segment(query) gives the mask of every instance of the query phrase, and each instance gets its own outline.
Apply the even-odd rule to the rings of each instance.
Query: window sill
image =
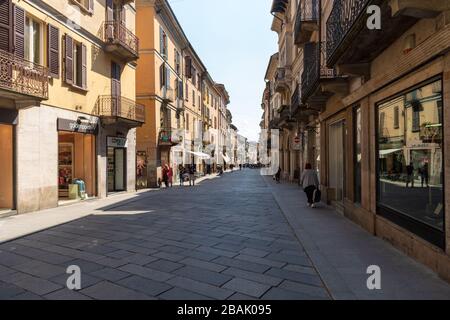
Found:
[[[92,16],[93,14],[93,10],[88,10],[90,9],[86,7],[77,1],[75,0],[70,0],[71,3],[76,6],[80,8],[83,13],[87,14]]]
[[[72,90],[79,91],[83,93],[87,93],[89,90],[86,88],[81,87],[74,84],[70,84],[72,85],[69,85]]]

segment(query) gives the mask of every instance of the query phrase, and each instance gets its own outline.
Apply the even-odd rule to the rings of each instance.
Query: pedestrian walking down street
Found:
[[[409,163],[411,164],[406,167],[407,175],[406,188],[410,187],[409,186],[410,183],[411,185],[411,187],[414,188],[414,167],[413,163]]]
[[[171,166],[169,164],[168,167],[168,183],[171,188],[173,187],[173,170]]]
[[[194,164],[192,164],[189,169],[189,185],[191,186],[195,186],[195,175],[197,171],[196,169],[196,165]]]
[[[308,201],[308,206],[314,208],[315,206],[314,191],[319,189],[319,180],[316,171],[312,169],[312,165],[308,163],[305,165],[305,169],[302,174],[300,179],[300,183],[303,188],[305,193],[306,193]]]
[[[423,167],[419,169],[419,173],[421,178],[421,184],[422,188],[423,188],[425,184],[428,189],[429,185],[429,174],[428,163],[425,163]]]
[[[282,171],[280,166],[275,176],[275,179],[277,183],[280,183],[281,177],[281,173]]]
[[[169,170],[167,165],[164,165],[162,172],[162,181],[163,181],[166,188],[168,188],[169,184]]]
[[[179,174],[180,186],[184,186],[185,170],[184,166],[180,164],[179,167]]]

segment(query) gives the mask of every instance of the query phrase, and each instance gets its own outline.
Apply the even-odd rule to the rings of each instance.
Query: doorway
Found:
[[[328,139],[329,155],[329,193],[329,199],[342,205],[345,194],[345,156],[344,152],[345,148],[345,121],[343,120],[329,126],[329,135]]]
[[[13,125],[0,124],[0,166],[2,173],[0,176],[0,214],[4,211],[9,211],[14,209],[14,172],[13,161],[14,157],[13,144]]]
[[[121,192],[126,191],[126,148],[108,147],[108,192]]]

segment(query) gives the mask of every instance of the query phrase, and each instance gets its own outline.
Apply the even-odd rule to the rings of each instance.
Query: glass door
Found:
[[[115,152],[115,172],[114,170],[115,176],[115,191],[123,191],[126,189],[125,186],[125,149],[116,148],[114,152]]]

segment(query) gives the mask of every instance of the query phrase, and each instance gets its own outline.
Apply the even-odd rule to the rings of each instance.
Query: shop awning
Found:
[[[223,153],[222,156],[224,160],[226,163],[230,163],[231,161],[231,160],[226,153],[225,156]]]
[[[384,156],[400,151],[402,151],[402,149],[387,149],[385,150],[381,150],[379,151],[380,155],[380,156]]]
[[[194,155],[200,158],[205,159],[211,159],[211,156],[205,153],[199,152],[194,152],[186,150],[186,152]]]

